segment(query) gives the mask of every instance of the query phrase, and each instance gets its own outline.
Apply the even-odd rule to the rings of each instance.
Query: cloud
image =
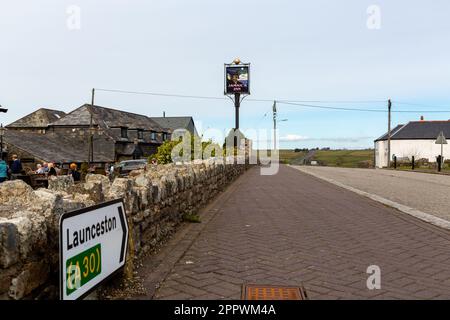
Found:
[[[280,141],[287,142],[292,142],[305,141],[309,139],[308,137],[294,134],[289,134],[285,136],[279,138]]]
[[[368,136],[345,137],[332,137],[316,138],[312,138],[295,134],[288,134],[278,139],[282,142],[298,142],[303,141],[308,142],[306,141],[312,142],[316,141],[329,142],[348,142],[352,143],[362,141],[360,140],[374,139],[374,137]]]

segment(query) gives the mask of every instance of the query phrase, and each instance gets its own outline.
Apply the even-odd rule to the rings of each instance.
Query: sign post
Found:
[[[128,243],[128,226],[123,201],[121,199],[63,214],[60,219],[60,299],[65,300],[74,300],[83,298],[98,286],[124,267],[125,263]]]
[[[438,165],[438,171],[441,171],[443,164],[443,146],[444,144],[448,144],[444,135],[443,131],[441,131],[435,143],[441,145],[441,152]]]
[[[235,126],[234,130],[236,134],[239,129],[239,111],[241,100],[241,95],[245,96],[250,94],[250,63],[242,63],[237,57],[232,64],[224,64],[225,82],[224,94],[228,96],[233,100],[234,96],[235,116]],[[237,146],[237,141],[234,142],[235,146]]]

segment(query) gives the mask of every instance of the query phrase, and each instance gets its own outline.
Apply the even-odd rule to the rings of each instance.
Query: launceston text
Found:
[[[106,233],[110,232],[117,228],[116,217],[109,218],[109,219],[105,216],[104,220],[95,224],[86,227],[72,232],[68,227],[67,230],[67,250],[74,248],[86,242],[101,236]],[[69,237],[72,233],[72,238]]]

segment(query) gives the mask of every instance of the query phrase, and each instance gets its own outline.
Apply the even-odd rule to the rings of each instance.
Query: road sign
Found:
[[[441,131],[435,143],[438,144],[448,144],[445,137],[443,132]]]
[[[84,297],[100,284],[124,267],[128,242],[128,226],[123,201],[121,199],[63,214],[60,219],[60,296],[62,300],[76,300]]]

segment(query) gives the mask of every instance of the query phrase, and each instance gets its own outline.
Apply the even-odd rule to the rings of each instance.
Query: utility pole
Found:
[[[3,154],[3,137],[5,133],[5,127],[4,129],[3,124],[1,124],[0,127],[0,137],[1,141],[0,142],[1,146],[0,150],[1,154],[1,160],[3,160],[4,159]],[[8,109],[3,108],[0,104],[0,112],[3,113],[7,113],[8,111]]]
[[[90,169],[90,166],[93,161],[93,111],[94,103],[95,89],[93,88],[92,90],[90,110],[90,118],[89,135],[88,146],[89,144],[88,155],[88,166]]]
[[[276,125],[277,119],[276,121],[277,116],[276,101],[274,101],[273,106],[273,125],[274,131],[273,135],[274,141],[274,152],[276,149]]]
[[[392,106],[391,99],[388,99],[388,158],[387,165],[388,163],[388,168],[390,168],[391,158],[391,108]]]

